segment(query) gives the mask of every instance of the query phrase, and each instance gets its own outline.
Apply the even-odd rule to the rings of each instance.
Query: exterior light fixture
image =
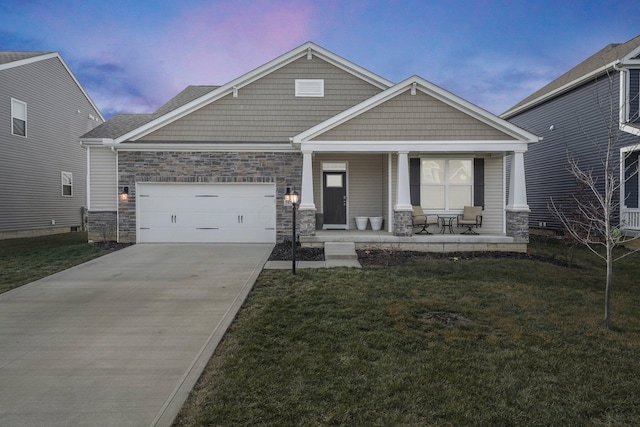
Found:
[[[119,193],[119,200],[122,202],[128,202],[129,198],[129,188],[128,186],[124,186],[122,192]]]
[[[292,205],[292,272],[295,276],[296,272],[296,206],[299,202],[299,194],[295,191],[295,187],[292,192],[291,187],[287,187],[286,192],[284,198],[285,205]]]

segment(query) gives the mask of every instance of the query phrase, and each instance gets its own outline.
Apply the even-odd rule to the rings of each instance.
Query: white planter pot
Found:
[[[368,218],[369,217],[355,217],[356,226],[358,230],[365,230],[367,226]]]
[[[369,217],[372,229],[376,231],[381,230],[382,227],[383,217]]]

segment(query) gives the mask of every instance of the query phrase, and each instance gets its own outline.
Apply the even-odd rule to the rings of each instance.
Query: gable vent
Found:
[[[324,79],[295,79],[295,97],[324,97]]]

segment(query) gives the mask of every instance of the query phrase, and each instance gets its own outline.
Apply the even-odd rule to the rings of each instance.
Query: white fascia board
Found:
[[[59,57],[59,54],[56,52],[52,52],[50,53],[45,53],[41,55],[32,57],[3,64],[0,64],[0,71],[16,67],[33,63],[52,58]]]
[[[391,99],[399,94],[409,90],[415,82],[417,89],[466,114],[517,139],[529,142],[538,142],[539,137],[511,123],[506,121],[483,109],[441,88],[418,76],[413,76],[376,95],[309,129],[297,135],[293,139],[294,144],[310,140]]]
[[[509,110],[499,116],[506,120],[537,105],[547,101],[561,94],[577,87],[605,73],[610,69],[615,69],[616,66],[620,65],[621,60],[616,60],[597,69],[556,89],[523,105],[516,109]]]
[[[311,42],[308,42],[229,82],[193,101],[117,138],[115,142],[135,141],[164,126],[197,110],[237,90],[306,55],[309,49],[315,54],[325,60],[361,78],[366,77],[370,83],[382,88],[390,87],[393,83],[353,63],[342,58]]]
[[[113,139],[107,138],[89,138],[85,139],[81,139],[80,142],[83,147],[90,147],[103,146],[112,146],[114,143]]]
[[[461,140],[463,141],[450,140],[445,141],[330,141],[305,141],[301,143],[301,151],[307,151],[319,153],[349,152],[368,153],[384,153],[405,151],[407,152],[471,153],[500,152],[512,151],[527,152],[529,142],[519,141],[497,140],[475,141]]]
[[[633,59],[640,56],[640,46],[639,46],[626,55],[621,59],[622,64],[627,65],[635,65],[640,64],[640,58],[636,59]]]
[[[288,143],[226,143],[224,144],[218,143],[131,143],[121,144],[116,142],[104,145],[109,146],[118,151],[174,152],[299,152],[299,150]]]

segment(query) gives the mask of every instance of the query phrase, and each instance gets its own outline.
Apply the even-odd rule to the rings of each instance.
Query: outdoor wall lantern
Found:
[[[296,206],[299,202],[299,194],[295,190],[295,186],[292,192],[291,187],[287,187],[285,192],[284,199],[285,205],[292,205],[292,272],[295,276],[296,272]]]
[[[123,192],[119,193],[119,198],[121,202],[128,202],[129,196],[129,188],[128,186],[124,186],[122,191]]]

